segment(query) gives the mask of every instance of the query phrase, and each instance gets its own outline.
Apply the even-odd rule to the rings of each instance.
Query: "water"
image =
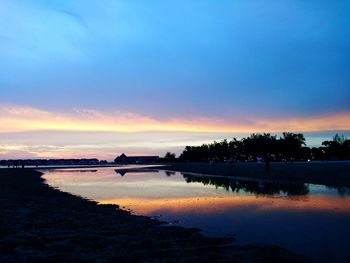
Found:
[[[171,224],[200,228],[204,234],[211,236],[236,236],[236,244],[275,244],[317,260],[326,262],[333,261],[344,262],[350,259],[350,189],[344,187],[336,189],[320,185],[304,184],[284,184],[276,182],[250,181],[234,180],[222,177],[213,177],[197,176],[184,173],[159,171],[159,170],[118,173],[113,168],[100,168],[92,169],[46,170],[44,177],[49,184],[62,190],[107,204],[117,204],[122,208],[131,210],[135,214],[156,217]]]

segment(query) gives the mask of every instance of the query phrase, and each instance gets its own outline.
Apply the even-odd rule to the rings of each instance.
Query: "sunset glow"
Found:
[[[1,115],[0,120],[3,126],[2,133],[11,132],[50,131],[83,131],[106,132],[133,132],[156,131],[215,132],[255,132],[308,131],[337,130],[350,130],[350,113],[340,113],[332,115],[325,115],[309,117],[291,118],[272,118],[268,119],[246,118],[242,119],[234,118],[236,120],[226,119],[219,119],[200,117],[190,117],[179,119],[167,119],[161,120],[139,114],[128,112],[118,112],[108,113],[91,110],[76,110],[72,112],[51,112],[37,109],[32,107],[0,106]]]
[[[49,111],[27,106],[9,105],[1,104],[0,109],[0,121],[1,125],[0,135],[2,139],[0,146],[0,158],[24,158],[28,157],[35,158],[80,158],[82,150],[85,157],[96,157],[110,160],[115,158],[116,154],[123,152],[131,154],[162,154],[169,150],[173,151],[179,154],[186,145],[197,145],[215,140],[229,139],[256,132],[264,132],[279,133],[284,131],[317,133],[327,131],[343,131],[346,136],[350,128],[350,113],[346,112],[330,115],[321,115],[309,117],[271,118],[242,117],[234,116],[225,119],[197,116],[185,116],[181,118],[157,118],[137,113],[117,111],[110,112],[82,109],[77,109],[70,111]],[[307,142],[316,145],[321,143],[321,138],[315,143],[306,136]]]

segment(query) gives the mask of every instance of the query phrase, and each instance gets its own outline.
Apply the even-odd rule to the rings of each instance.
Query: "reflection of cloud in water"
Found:
[[[267,211],[285,211],[302,212],[325,211],[332,211],[342,213],[349,213],[350,209],[350,198],[344,198],[339,200],[339,198],[319,195],[313,195],[301,200],[293,200],[284,198],[262,197],[257,198],[256,196],[246,195],[248,196],[228,196],[212,197],[204,196],[181,198],[142,198],[122,197],[114,199],[104,200],[98,200],[104,204],[117,204],[123,207],[127,207],[137,214],[149,215],[153,215],[160,212],[165,213],[179,214],[186,213],[196,213],[201,214],[216,213],[233,212],[237,210],[255,210],[256,212]]]
[[[249,244],[258,242],[271,244],[276,243],[293,249],[298,252],[321,255],[319,251],[332,251],[332,255],[344,254],[348,249],[348,242],[349,230],[348,225],[350,213],[350,196],[346,195],[348,189],[336,189],[319,185],[296,183],[288,184],[272,181],[238,180],[234,178],[203,176],[195,176],[191,174],[156,172],[152,171],[128,172],[123,177],[115,173],[114,168],[99,168],[93,173],[73,173],[68,170],[60,172],[45,172],[44,177],[50,185],[57,186],[62,190],[83,196],[107,204],[116,204],[126,209],[130,209],[136,214],[154,216],[161,216],[162,220],[190,227],[198,227],[208,234],[218,235],[235,234],[240,242]]]

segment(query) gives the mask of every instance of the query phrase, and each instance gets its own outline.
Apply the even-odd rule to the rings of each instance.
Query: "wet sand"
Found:
[[[321,184],[329,186],[337,186],[341,187],[345,186],[350,187],[350,161],[326,161],[324,162],[271,162],[269,172],[265,171],[264,163],[260,166],[256,163],[215,163],[211,164],[207,163],[175,163],[166,165],[162,169],[166,170],[211,175],[232,176],[242,178],[264,179],[281,181],[306,183]]]
[[[55,189],[45,184],[40,172],[28,169],[0,169],[0,262],[7,262],[152,262],[306,262],[305,259],[276,246],[234,246],[231,240],[220,238],[210,238],[202,236],[198,230],[179,227],[167,227],[159,221],[145,217],[132,215],[114,205],[103,205]]]

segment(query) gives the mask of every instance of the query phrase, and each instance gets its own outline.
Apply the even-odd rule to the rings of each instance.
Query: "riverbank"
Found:
[[[141,216],[136,216],[113,205],[103,205],[55,189],[45,184],[39,172],[28,169],[0,169],[0,262],[7,262],[141,262],[268,262],[306,262],[304,259],[276,246],[235,246],[227,239],[203,237],[198,230],[178,227],[164,227],[160,221]]]
[[[212,175],[229,176],[243,178],[265,179],[290,182],[306,183],[321,184],[331,186],[345,186],[350,187],[350,161],[326,161],[324,162],[271,162],[269,171],[266,173],[264,164],[259,165],[256,163],[203,163],[176,163],[168,164],[161,169],[164,170],[184,172],[201,174]]]

